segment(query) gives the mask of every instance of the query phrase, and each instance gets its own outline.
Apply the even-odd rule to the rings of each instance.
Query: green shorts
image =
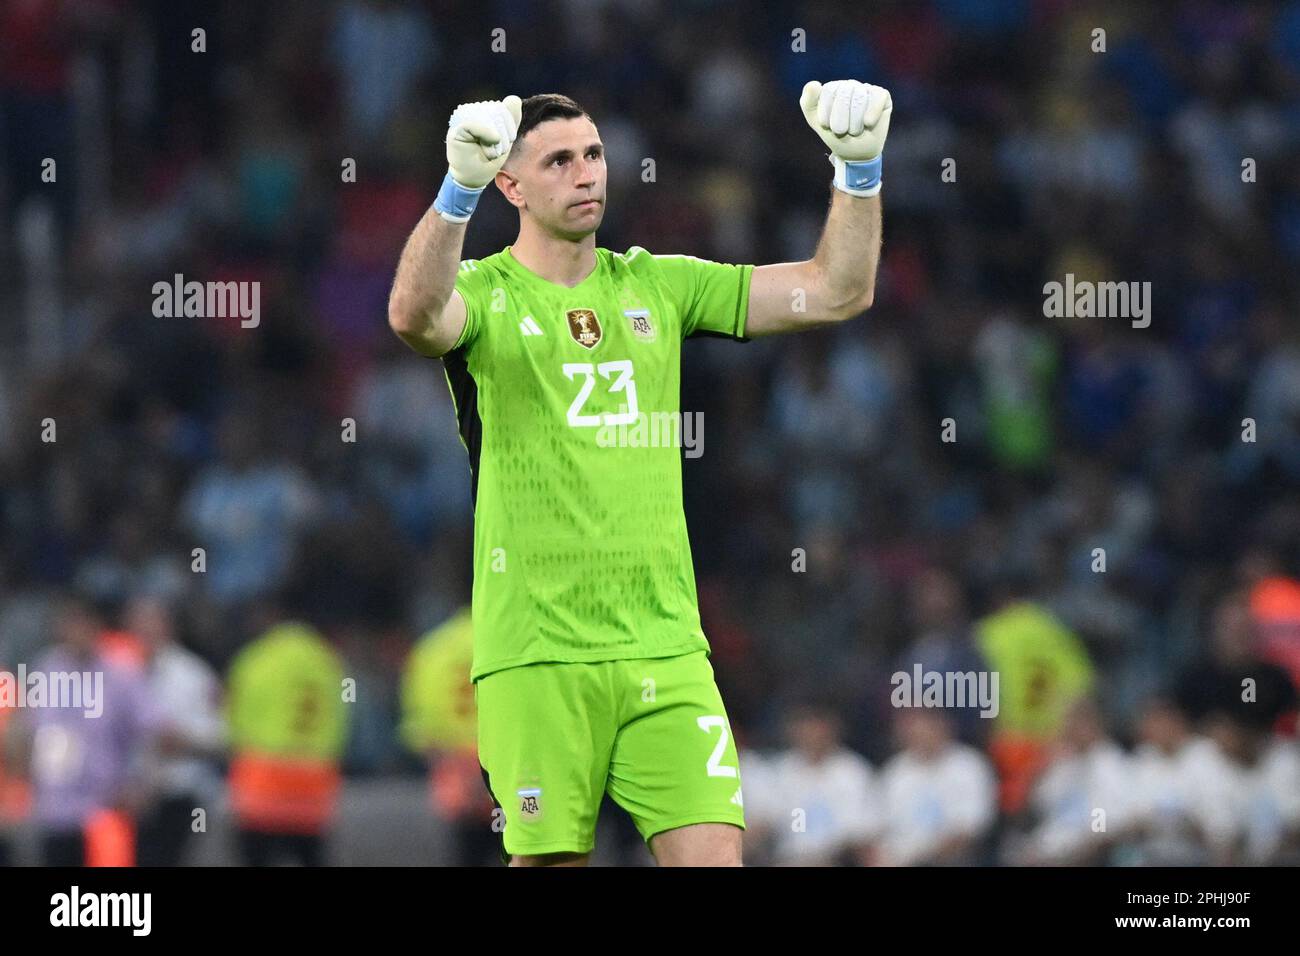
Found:
[[[484,675],[475,685],[480,763],[493,798],[504,812],[503,846],[508,855],[533,855],[562,852],[589,853],[593,848],[598,812],[605,792],[629,813],[644,840],[671,828],[702,822],[723,822],[745,827],[736,747],[707,654],[704,650],[674,657],[586,663],[535,663]]]

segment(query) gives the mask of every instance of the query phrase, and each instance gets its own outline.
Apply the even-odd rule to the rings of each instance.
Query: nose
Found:
[[[575,164],[576,176],[576,185],[583,186],[594,185],[597,179],[596,172],[595,163],[584,156],[579,163]]]

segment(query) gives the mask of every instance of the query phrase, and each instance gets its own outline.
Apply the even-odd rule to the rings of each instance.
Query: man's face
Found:
[[[1167,752],[1173,752],[1185,737],[1187,733],[1186,719],[1179,710],[1167,705],[1158,704],[1151,707],[1142,715],[1139,725],[1139,740]]]
[[[167,642],[171,629],[167,608],[158,600],[151,598],[138,598],[129,605],[124,621],[125,629],[133,634],[144,643],[150,654],[157,653]]]
[[[903,749],[927,759],[939,755],[950,740],[947,716],[939,712],[920,709],[901,709],[896,712],[894,723],[896,739]]]
[[[1215,655],[1221,661],[1234,662],[1250,658],[1253,652],[1255,639],[1254,626],[1248,605],[1238,597],[1223,600],[1215,610],[1213,617],[1213,627],[1212,644]]]
[[[510,156],[497,179],[498,186],[512,204],[531,215],[544,230],[561,238],[575,240],[595,232],[602,220],[605,206],[607,174],[603,147],[595,125],[585,116],[544,121],[514,144]]]
[[[943,629],[953,627],[960,619],[961,596],[955,581],[946,573],[937,569],[929,569],[916,580],[910,595],[912,622],[914,627],[923,631]]]
[[[79,605],[71,603],[59,610],[56,620],[56,630],[57,638],[67,650],[77,657],[88,657],[93,655],[100,631],[100,624],[95,617]]]
[[[814,712],[801,712],[793,717],[788,723],[787,734],[793,747],[809,757],[819,757],[833,751],[837,745],[838,732],[834,720],[823,714]]]

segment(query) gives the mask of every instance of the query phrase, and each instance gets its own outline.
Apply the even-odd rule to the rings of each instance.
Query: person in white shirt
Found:
[[[152,804],[139,824],[137,863],[142,866],[174,866],[182,863],[194,819],[194,810],[206,808],[210,815],[222,787],[214,763],[223,751],[226,730],[221,712],[221,684],[215,670],[200,657],[178,644],[173,635],[173,614],[165,602],[155,597],[137,597],[128,604],[124,618],[125,628],[140,640],[146,652],[145,675],[148,691],[163,720],[159,745],[148,772]]]
[[[1215,789],[1226,768],[1212,741],[1194,733],[1187,716],[1173,699],[1161,696],[1148,701],[1138,721],[1138,745],[1132,759],[1130,790],[1133,800],[1132,833],[1126,842],[1132,864],[1154,866],[1205,866],[1209,861],[1208,847],[1201,823],[1204,815],[1202,805],[1207,789]]]
[[[1215,773],[1197,781],[1202,794],[1198,819],[1211,849],[1211,862],[1216,865],[1300,865],[1300,744],[1253,725],[1249,720],[1220,711],[1205,722],[1218,759]]]
[[[741,766],[749,841],[761,856],[765,849],[775,865],[826,866],[864,862],[871,841],[877,836],[881,822],[873,770],[867,760],[841,743],[839,717],[822,705],[805,704],[792,711],[786,727],[790,748],[768,759],[752,755]]]
[[[1047,766],[1034,785],[1030,800],[1030,812],[1037,822],[1024,840],[1008,842],[1010,861],[1019,865],[1100,865],[1107,862],[1111,850],[1118,840],[1129,835],[1135,809],[1131,788],[1132,769],[1128,755],[1107,736],[1099,709],[1091,698],[1080,698],[1071,705]]]
[[[907,708],[898,710],[894,728],[902,750],[888,761],[882,772],[885,827],[874,861],[877,865],[970,865],[981,860],[981,844],[997,817],[997,783],[990,761],[979,751],[954,740],[950,716],[941,709]]]

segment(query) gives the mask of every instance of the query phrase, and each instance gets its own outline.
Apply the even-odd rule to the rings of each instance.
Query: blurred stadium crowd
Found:
[[[431,811],[410,826],[460,826],[459,859],[491,856],[487,801],[472,755],[472,708],[454,682],[413,676],[415,642],[436,627],[446,674],[466,663],[470,478],[441,365],[409,354],[385,325],[385,301],[402,242],[437,192],[446,119],[458,101],[562,90],[590,110],[607,146],[610,202],[599,245],[758,263],[807,258],[825,212],[831,169],[795,106],[805,80],[853,76],[889,87],[897,107],[885,168],[885,249],[872,313],[833,330],[751,343],[693,342],[685,349],[682,409],[704,414],[704,454],[683,467],[704,629],[742,755],[752,863],[1296,863],[1300,857],[1300,762],[1294,728],[1300,657],[1300,331],[1296,278],[1300,252],[1300,3],[1071,4],[1060,0],[766,3],[650,0],[231,2],[184,0],[13,0],[0,6],[0,670],[101,668],[111,689],[103,727],[64,712],[1,707],[0,836],[35,826],[44,861],[179,860],[197,808],[230,799],[245,860],[319,862],[341,781],[430,774]],[[154,317],[152,287],[175,276],[260,282],[262,322]],[[1152,282],[1153,320],[1043,318],[1043,284],[1066,277]],[[1001,709],[893,707],[891,674],[997,671]],[[470,223],[465,257],[485,256],[514,240],[515,212],[492,194]]]

